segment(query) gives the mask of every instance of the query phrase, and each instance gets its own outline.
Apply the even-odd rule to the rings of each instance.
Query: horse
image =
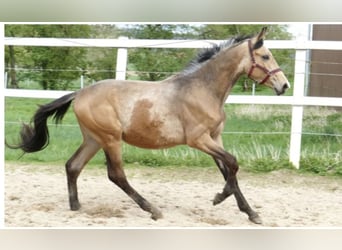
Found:
[[[47,124],[47,119],[52,116],[56,124],[60,123],[72,102],[75,115],[83,136],[83,141],[77,150],[65,164],[66,169],[69,204],[71,210],[79,210],[81,206],[78,197],[77,180],[82,170],[90,159],[102,148],[105,154],[108,178],[119,187],[140,206],[142,210],[150,213],[152,219],[156,220],[162,218],[162,212],[142,196],[131,186],[126,177],[123,167],[121,147],[122,141],[138,147],[150,149],[159,149],[172,147],[178,145],[187,145],[211,156],[222,174],[225,182],[222,192],[216,194],[213,201],[213,205],[217,205],[233,194],[241,211],[247,214],[250,221],[258,224],[262,223],[259,214],[252,209],[242,193],[236,176],[239,166],[236,158],[224,149],[221,134],[223,130],[226,117],[224,110],[225,102],[232,88],[239,78],[245,74],[250,78],[273,89],[277,95],[283,94],[290,86],[289,82],[270,52],[263,44],[268,27],[264,27],[257,35],[241,36],[234,37],[221,44],[202,50],[190,63],[184,70],[170,77],[158,82],[106,79],[85,88],[71,93],[39,107],[31,120],[30,124],[23,124],[20,134],[21,141],[15,145],[6,145],[11,148],[20,149],[27,153],[31,153],[42,150],[49,145],[49,134]]]

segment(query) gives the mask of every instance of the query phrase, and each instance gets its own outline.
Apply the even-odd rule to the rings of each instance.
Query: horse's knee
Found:
[[[65,167],[66,171],[69,172],[71,168],[72,164],[71,166],[72,160],[70,159],[66,162]]]
[[[65,165],[66,172],[68,181],[71,182],[76,182],[78,177],[79,176],[81,171],[83,168],[83,166],[78,165],[71,161],[68,161]]]
[[[77,179],[78,174],[76,170],[75,172],[75,168],[74,168],[71,160],[69,160],[65,165],[66,175],[67,173],[67,178],[69,181]]]

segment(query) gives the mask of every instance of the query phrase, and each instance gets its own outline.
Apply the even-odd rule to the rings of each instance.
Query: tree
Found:
[[[188,49],[168,49],[146,48],[129,49],[128,60],[130,64],[130,68],[137,72],[135,75],[141,80],[157,81],[163,79],[172,74],[179,71],[190,61],[194,54],[194,50]],[[188,25],[164,25],[159,24],[155,25],[137,25],[129,26],[123,29],[123,35],[137,39],[176,39],[187,38],[192,36],[193,27]]]
[[[226,39],[233,36],[255,34],[256,34],[266,25],[260,24],[261,25],[252,24],[248,25],[242,24],[231,24],[227,25],[217,24],[211,24],[207,25],[203,25],[197,28],[198,36],[202,39]],[[291,39],[291,34],[287,32],[287,25],[268,25],[268,30],[267,39],[271,40],[274,39]]]
[[[87,77],[94,81],[98,81],[98,80],[115,78],[117,52],[117,48],[88,48],[87,51]],[[115,39],[119,37],[121,33],[120,29],[115,25],[106,25],[100,24],[102,25],[93,25],[91,28],[91,38],[104,38],[102,39],[108,38]]]
[[[16,69],[16,54],[14,45],[10,45],[5,47],[5,63],[7,70],[8,68],[9,74],[8,78],[9,80],[9,86],[12,88],[18,88],[17,74]],[[21,33],[21,28],[18,26],[6,26],[5,33],[6,36],[10,37],[14,37],[18,32]]]
[[[72,83],[72,81],[80,77],[84,72],[86,68],[86,63],[85,58],[86,50],[85,48],[71,47],[30,47],[29,49],[32,55],[32,59],[35,67],[41,71],[37,78],[44,90],[45,89],[68,89]],[[32,30],[32,35],[40,37],[71,38],[78,38],[76,37],[87,38],[90,34],[90,25],[35,25]]]
[[[27,75],[30,79],[37,80],[44,89],[67,89],[71,85],[72,81],[81,75],[85,69],[86,65],[85,57],[84,56],[86,51],[84,48],[64,47],[25,47],[25,56],[20,62],[22,67],[35,69]],[[90,33],[90,25],[6,25],[5,29],[6,33],[12,36],[45,37],[68,38],[83,37],[81,38],[89,37]],[[16,61],[10,56],[10,50],[8,50],[9,56],[5,57],[12,63]],[[11,66],[12,69],[15,68]]]
[[[154,25],[151,24],[147,25],[130,25],[123,29],[123,34],[129,37],[137,39],[203,39],[224,40],[233,36],[255,34],[260,31],[264,25],[225,25],[219,24],[197,25],[164,25],[158,24]],[[138,78],[142,80],[147,80],[154,81],[163,79],[172,74],[181,70],[189,63],[196,53],[194,49],[155,49],[153,48],[145,49],[138,48],[129,50],[129,67],[135,71]],[[290,50],[278,50],[272,52],[280,65],[285,70],[294,68],[292,57],[293,58],[294,52]],[[291,39],[291,34],[287,32],[286,25],[269,25],[269,30],[267,39]],[[246,78],[241,78],[238,85],[243,86]],[[287,74],[290,79],[293,77],[292,71],[289,70],[290,74]]]
[[[11,87],[18,87],[24,78],[36,81],[45,89],[69,89],[73,81],[79,78],[82,73],[92,80],[115,78],[115,69],[117,48],[51,47],[40,47],[6,46],[5,58],[6,66],[9,71]],[[173,40],[182,39],[223,39],[241,34],[250,34],[257,33],[263,25],[186,25],[157,24],[135,25],[53,25],[15,25],[11,24],[5,26],[6,36],[29,37],[81,38],[117,38],[122,35],[135,39],[169,39]],[[182,70],[196,54],[197,49],[177,49],[137,48],[128,50],[128,72],[135,72],[127,78],[144,80],[157,81]],[[294,60],[293,59],[294,51],[288,50],[277,50],[272,52],[290,80],[293,76],[287,72],[292,72]],[[286,25],[270,25],[267,39],[290,39],[290,35],[286,30]],[[31,69],[18,71],[18,68]],[[243,85],[244,79],[239,82]]]

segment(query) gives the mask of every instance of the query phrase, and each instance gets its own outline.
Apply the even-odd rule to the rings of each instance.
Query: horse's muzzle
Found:
[[[277,95],[281,95],[285,93],[286,90],[290,88],[290,84],[288,83],[284,83],[280,89],[276,88],[274,88],[275,91]]]

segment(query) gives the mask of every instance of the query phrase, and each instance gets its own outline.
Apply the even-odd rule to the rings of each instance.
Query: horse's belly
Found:
[[[123,135],[123,140],[130,144],[140,147],[157,149],[158,148],[166,148],[185,143],[184,134],[181,120],[178,118],[178,114],[174,108],[174,104],[170,104],[166,98],[156,98],[156,96],[151,96],[135,100],[131,104],[126,102],[125,105],[127,108],[126,112],[121,112],[120,117]]]
[[[128,143],[135,146],[152,149],[165,148],[171,147],[177,145],[184,144],[184,135],[183,130],[179,127],[177,123],[173,122],[172,123],[168,122],[167,124],[161,120],[153,120],[155,121],[145,122],[143,121],[139,124],[135,124],[138,126],[129,127],[127,130],[123,131],[123,140]]]

